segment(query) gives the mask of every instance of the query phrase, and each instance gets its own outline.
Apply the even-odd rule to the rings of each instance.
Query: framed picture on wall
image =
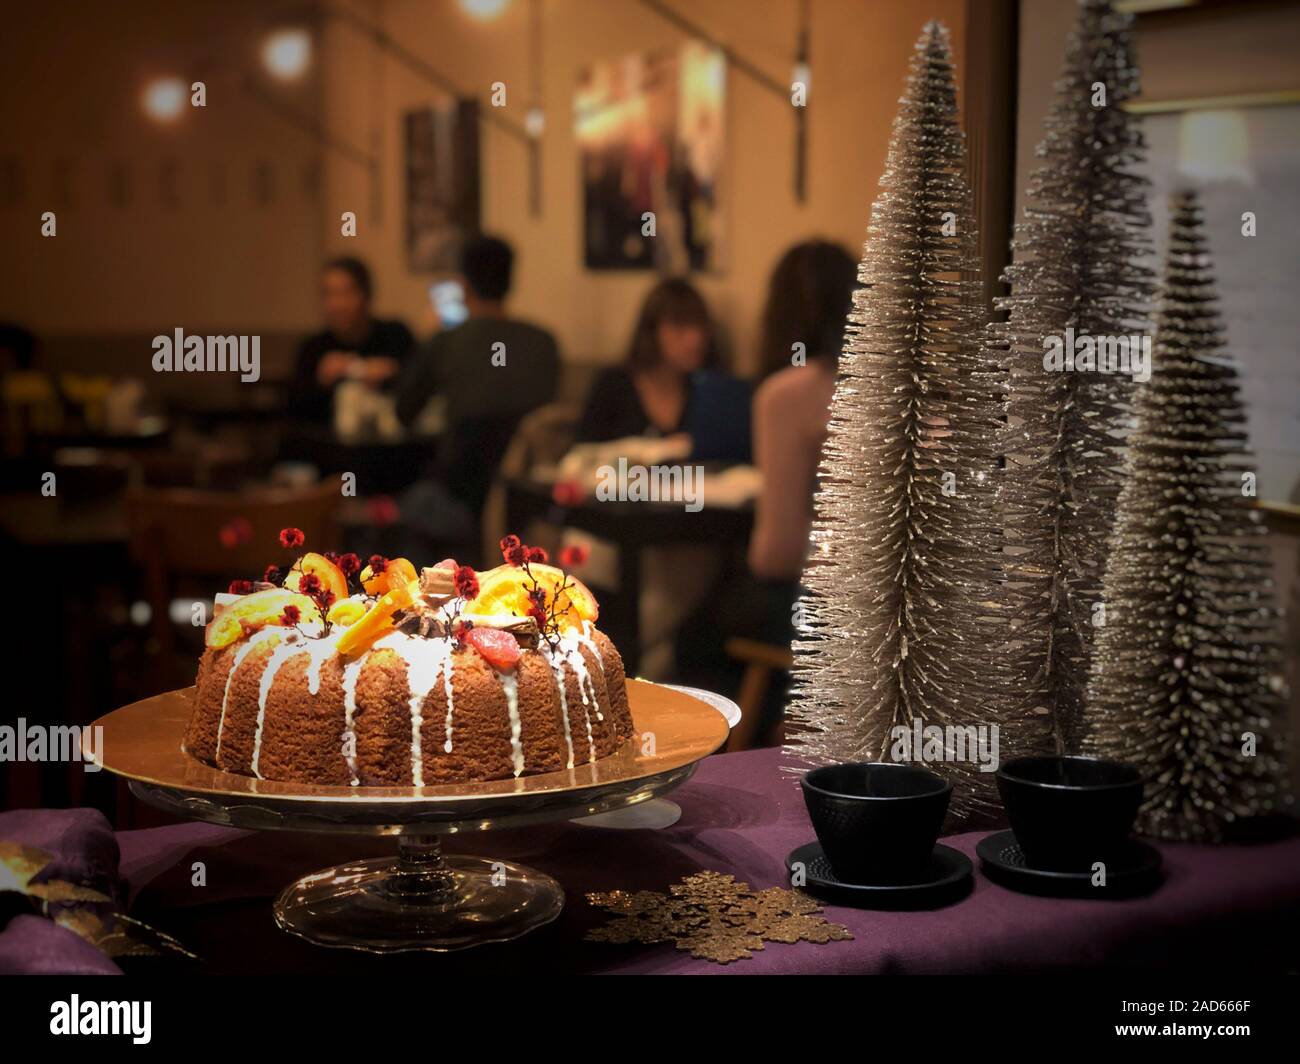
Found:
[[[455,268],[462,239],[480,227],[480,163],[478,105],[474,100],[456,100],[407,112],[403,117],[405,160],[405,231],[408,268],[414,272],[434,272]]]
[[[584,231],[584,263],[588,269],[656,269],[673,272],[718,271],[723,267],[724,238],[721,209],[724,165],[725,103],[725,59],[720,50],[692,41],[677,50],[635,54],[581,70],[575,100],[575,134],[580,153]]]

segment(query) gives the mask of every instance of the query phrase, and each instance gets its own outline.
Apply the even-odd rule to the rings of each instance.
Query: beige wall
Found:
[[[318,156],[312,140],[252,103],[238,87],[238,76],[257,67],[257,46],[267,5],[251,0],[186,0],[180,3],[123,0],[113,3],[6,5],[0,55],[7,91],[0,95],[0,229],[4,244],[0,301],[0,319],[19,321],[47,338],[83,334],[153,334],[176,327],[229,331],[298,330],[315,319],[314,276],[323,248],[318,197],[309,180]],[[171,74],[208,83],[208,106],[165,128],[146,119],[139,104],[142,87],[152,77]],[[316,107],[316,90],[310,83],[284,94],[290,104],[309,113]],[[267,166],[275,193],[268,203],[254,196],[254,176],[260,164]],[[124,165],[130,198],[119,205],[110,193],[110,173]],[[40,214],[49,209],[57,213],[58,236],[40,236]],[[165,167],[174,167],[174,201],[163,194]]]
[[[1186,9],[1175,8],[1142,15],[1136,19],[1136,47],[1141,69],[1142,100],[1147,102],[1300,90],[1300,71],[1297,67],[1294,42],[1300,37],[1300,5],[1279,0],[1275,3],[1225,4]],[[1034,155],[1054,95],[1053,84],[1060,71],[1066,37],[1075,20],[1078,0],[1020,0],[1020,44],[1017,122],[1016,209],[1021,209],[1027,177],[1034,167]]]
[[[928,16],[944,18],[952,31],[960,63],[964,0],[933,0],[929,3],[813,0],[809,202],[798,206],[792,193],[793,141],[790,105],[732,69],[728,76],[728,175],[724,196],[729,262],[723,274],[698,279],[735,340],[738,368],[752,367],[757,324],[770,270],[785,246],[814,234],[838,239],[858,254],[913,43]],[[683,40],[681,33],[633,0],[543,0],[545,137],[543,151],[544,211],[539,219],[528,216],[525,146],[487,125],[483,137],[484,226],[511,239],[519,254],[515,309],[557,331],[568,358],[610,360],[620,358],[637,304],[653,279],[649,273],[602,273],[583,270],[578,161],[569,115],[578,72],[586,64],[633,52],[673,46]],[[426,307],[427,279],[407,272],[402,247],[401,114],[436,97],[433,90],[394,62],[377,57],[368,39],[336,23],[325,34],[324,112],[331,129],[362,145],[377,135],[382,145],[381,213],[374,217],[365,173],[337,161],[328,166],[326,213],[330,220],[330,248],[363,254],[377,269],[381,309],[417,322]],[[493,80],[507,82],[510,115],[521,121],[527,105],[527,4],[516,0],[493,22],[473,21],[453,0],[386,0],[376,5],[353,4],[359,11],[376,11],[386,30],[486,102]],[[798,9],[794,0],[702,0],[676,6],[780,81],[789,79]],[[354,240],[339,237],[336,219],[342,210],[357,210],[361,229]]]
[[[43,4],[9,10],[0,50],[8,84],[29,87],[0,97],[0,176],[17,173],[17,186],[0,183],[0,229],[5,238],[0,318],[24,322],[58,346],[58,337],[151,334],[174,327],[281,333],[315,324],[315,270],[325,254],[347,252],[365,256],[377,272],[379,310],[423,325],[428,278],[407,272],[402,245],[401,114],[436,98],[435,92],[353,30],[333,20],[321,31],[316,78],[297,88],[271,87],[292,108],[320,115],[329,133],[381,158],[378,188],[362,167],[329,152],[240,93],[237,79],[258,70],[257,46],[273,7],[251,0],[125,1],[78,6],[76,17],[58,18]],[[965,0],[813,0],[809,199],[799,206],[792,192],[793,126],[789,105],[734,70],[729,73],[727,178],[723,196],[728,262],[723,272],[698,279],[735,341],[738,368],[750,369],[768,274],[784,247],[808,236],[832,237],[859,251],[912,45],[927,16],[947,21],[961,62]],[[637,305],[653,278],[646,272],[594,273],[583,270],[578,165],[569,112],[579,69],[591,62],[678,44],[684,35],[634,0],[543,0],[545,136],[543,148],[543,214],[529,217],[525,147],[489,125],[483,135],[484,224],[514,242],[519,254],[515,309],[557,331],[569,359],[612,360],[619,358]],[[453,0],[345,0],[485,103],[493,80],[508,83],[511,116],[522,121],[529,79],[526,0],[513,0],[496,21],[476,22]],[[795,0],[700,0],[678,7],[781,82],[791,74],[798,6]],[[143,117],[138,95],[149,77],[171,73],[208,82],[209,106],[163,128]],[[126,166],[131,198],[121,205],[110,197],[110,173]],[[273,173],[275,198],[263,203],[252,192],[258,165]],[[338,215],[355,209],[361,230],[354,240],[339,235]],[[40,238],[39,215],[48,208],[58,212],[59,236]],[[160,173],[174,166],[175,202],[163,198]],[[319,193],[308,178],[319,165]]]

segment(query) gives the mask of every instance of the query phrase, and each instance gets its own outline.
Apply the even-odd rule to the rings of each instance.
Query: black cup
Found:
[[[1001,765],[996,775],[998,788],[1020,849],[1029,867],[1054,871],[1087,871],[1094,862],[1110,861],[1123,851],[1142,800],[1143,785],[1139,772],[1133,766],[1113,761],[1076,757],[1036,756],[1014,759]]]
[[[838,880],[868,885],[917,882],[928,870],[952,792],[951,784],[925,769],[911,765],[861,762],[826,766],[809,771],[801,780],[806,805],[819,842]]]

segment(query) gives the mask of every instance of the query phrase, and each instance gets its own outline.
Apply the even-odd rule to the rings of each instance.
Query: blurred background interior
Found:
[[[301,526],[311,547],[492,565],[507,530],[552,549],[579,542],[590,551],[578,574],[600,597],[604,626],[638,675],[707,687],[738,699],[745,714],[731,747],[779,742],[794,598],[807,537],[816,465],[857,258],[913,43],[927,17],[951,28],[991,300],[1073,13],[1073,0],[351,0],[294,5],[248,0],[5,5],[0,43],[7,89],[0,103],[0,357],[3,446],[0,527],[14,583],[5,637],[8,719],[83,724],[124,703],[191,682],[203,639],[192,606],[277,559],[276,529]],[[1300,210],[1300,5],[1289,2],[1135,1],[1157,241],[1168,190],[1187,181],[1203,190],[1232,351],[1241,361],[1282,600],[1294,601],[1300,444],[1294,220]],[[697,463],[706,470],[703,505],[598,501],[598,469],[622,456],[634,463]],[[1,765],[5,806],[93,804],[135,817],[110,781],[75,768],[66,775]],[[157,371],[155,337],[258,337],[260,373]],[[1240,238],[1242,190],[1258,214],[1258,237]],[[802,343],[809,367],[792,371],[792,344]],[[790,106],[793,82],[807,87],[806,107]]]

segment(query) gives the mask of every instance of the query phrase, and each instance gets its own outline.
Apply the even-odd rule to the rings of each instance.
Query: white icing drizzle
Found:
[[[597,720],[603,722],[603,714],[599,705],[596,689],[581,651],[582,638],[572,634],[561,641],[561,651],[574,669],[578,681],[584,707],[594,706]]]
[[[582,701],[590,753],[590,761],[596,761],[596,750],[589,706],[596,704],[597,720],[603,720],[595,696],[595,689],[587,670],[586,663],[571,636],[566,636],[561,639],[557,649],[560,663],[557,678],[563,688],[563,665],[568,664],[574,671]],[[555,669],[555,656],[548,648],[547,653]],[[566,726],[567,724],[567,701],[566,703]],[[589,698],[588,686],[592,690]]]
[[[590,650],[599,664],[604,668],[603,658],[598,645],[591,636],[593,629],[590,621],[582,621],[581,634],[575,633],[573,637],[578,644]]]
[[[218,760],[220,754],[229,694],[236,673],[246,657],[253,648],[277,633],[275,628],[265,628],[250,637],[246,642],[235,651],[234,658],[224,689],[222,706],[219,721],[215,755],[213,760]]]
[[[342,735],[342,751],[351,777],[350,781],[352,786],[358,786],[360,782],[357,772],[356,745],[356,737],[354,729],[354,720],[356,709],[356,688],[360,673],[369,655],[368,652],[344,666],[342,677],[342,686],[344,697],[345,729]]]
[[[513,773],[516,778],[524,772],[525,764],[521,741],[521,719],[518,708],[518,679],[516,673],[512,672],[497,672],[506,700],[511,729],[511,741]]]
[[[375,643],[376,648],[386,648],[396,653],[406,663],[412,736],[411,741],[412,781],[414,786],[423,786],[423,761],[421,732],[423,724],[422,705],[443,671],[443,662],[451,641],[431,640],[394,633]]]
[[[564,675],[564,662],[562,658],[558,660],[548,655],[547,659],[557,684],[568,756],[566,767],[571,770],[574,766],[574,751],[568,711],[567,696]]]
[[[445,721],[445,740],[444,749],[445,753],[452,753],[453,743],[452,737],[453,729],[454,698],[453,689],[454,647],[451,640],[447,640],[445,646],[444,688],[447,705]]]
[[[337,636],[317,639],[309,639],[300,647],[310,655],[306,673],[309,693],[315,695],[319,692],[321,681],[321,673],[324,663],[336,653]]]
[[[305,648],[293,634],[286,637],[286,641],[276,646],[269,658],[260,680],[257,717],[251,768],[253,775],[260,779],[259,762],[267,699],[276,674],[283,663],[296,654],[304,652]]]

